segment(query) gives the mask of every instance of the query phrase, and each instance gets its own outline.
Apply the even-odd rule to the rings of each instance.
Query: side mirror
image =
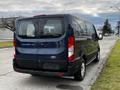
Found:
[[[98,39],[101,40],[103,39],[103,37],[102,33],[98,33]]]

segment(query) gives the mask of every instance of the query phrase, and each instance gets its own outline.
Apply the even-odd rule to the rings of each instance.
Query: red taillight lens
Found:
[[[13,39],[13,46],[16,47],[16,41],[17,40]]]
[[[70,36],[68,39],[68,59],[69,61],[73,61],[74,59],[74,36]]]
[[[16,41],[17,40],[13,39],[13,43],[14,51],[14,60],[16,57]]]

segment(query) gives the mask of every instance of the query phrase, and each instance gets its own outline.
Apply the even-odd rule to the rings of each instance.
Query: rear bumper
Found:
[[[67,65],[67,70],[63,71],[59,70],[56,71],[52,70],[54,71],[50,70],[42,70],[38,69],[26,68],[21,67],[17,66],[18,65],[14,62],[17,60],[13,60],[13,68],[16,72],[25,73],[32,74],[36,74],[44,76],[56,76],[60,77],[65,76],[73,76],[74,74],[78,69],[76,66],[78,66],[74,63],[76,62],[71,62],[71,63]]]
[[[16,72],[25,73],[31,74],[35,74],[45,76],[56,76],[60,77],[65,76],[72,76],[72,74],[68,72],[55,72],[51,71],[53,72],[49,71],[45,71],[35,70],[31,70],[18,68],[14,66],[15,67],[13,67]]]

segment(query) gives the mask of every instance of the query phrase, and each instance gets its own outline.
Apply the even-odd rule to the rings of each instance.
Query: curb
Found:
[[[8,48],[12,48],[14,46],[10,46],[6,47],[0,47],[0,49]]]
[[[95,73],[93,78],[91,78],[88,88],[85,90],[91,90],[91,87],[94,83],[98,77],[101,72],[103,68],[106,64],[107,63],[107,59],[108,59],[111,53],[111,51],[115,45],[118,39],[116,39],[115,44],[114,42],[113,46],[111,46],[109,51],[103,59],[102,57],[103,62],[101,63],[100,64],[97,68],[96,72],[97,71],[96,73]]]

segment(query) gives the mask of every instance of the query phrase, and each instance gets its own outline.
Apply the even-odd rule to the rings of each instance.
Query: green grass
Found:
[[[12,41],[9,41],[5,42],[0,42],[0,48],[6,47],[10,47],[13,46],[13,42]]]
[[[118,40],[116,44],[112,50],[110,55],[108,59],[106,64],[103,69],[96,81],[93,85],[91,89],[92,90],[120,90],[120,40]]]

